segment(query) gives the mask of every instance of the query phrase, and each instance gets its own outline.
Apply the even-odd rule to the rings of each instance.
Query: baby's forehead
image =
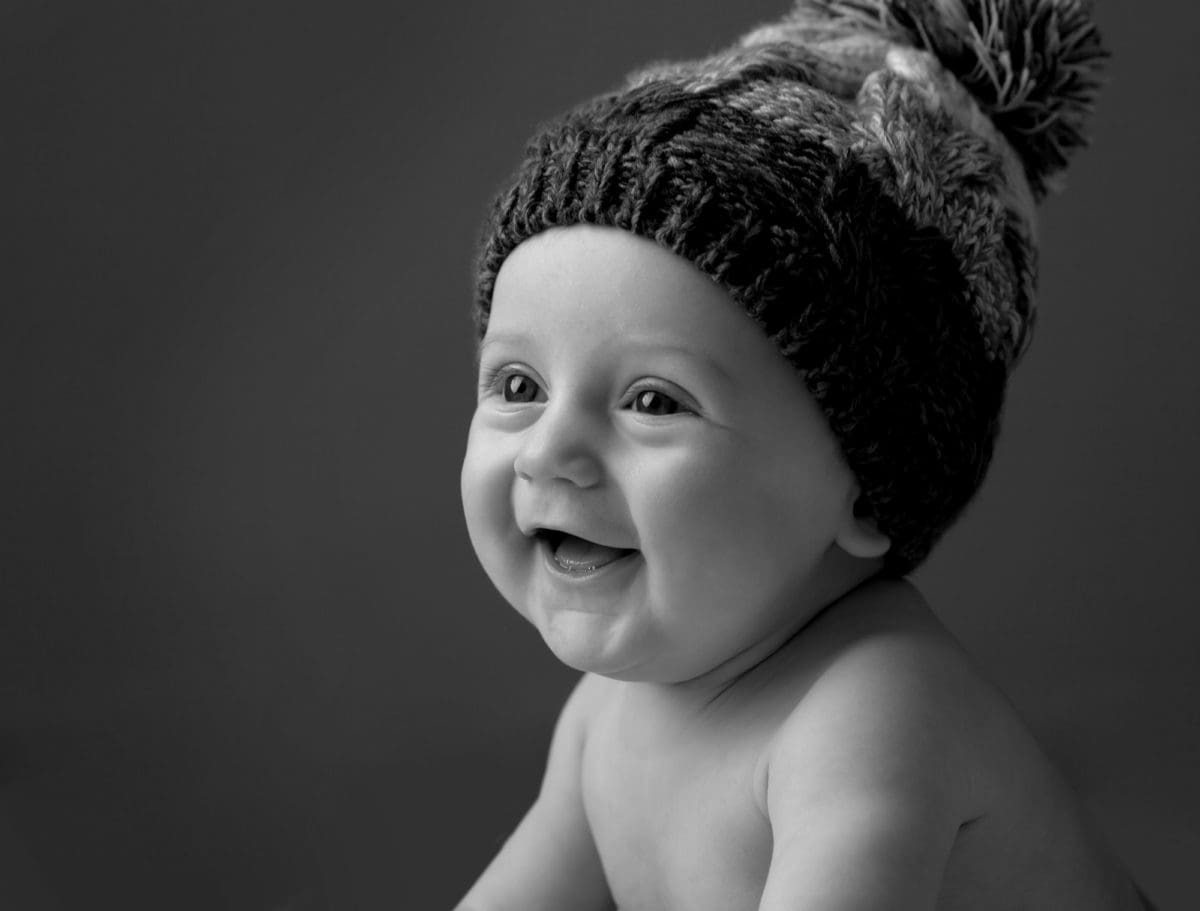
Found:
[[[745,310],[735,303],[728,292],[686,259],[648,239],[617,229],[585,225],[551,229],[520,244],[504,262],[495,281],[483,347],[569,340],[581,350],[652,350],[704,356],[725,366],[751,362],[765,356],[780,356]]]

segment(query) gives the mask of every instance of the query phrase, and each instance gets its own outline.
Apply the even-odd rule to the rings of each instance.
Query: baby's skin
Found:
[[[611,228],[575,225],[538,234],[511,253],[497,276],[488,328],[480,347],[480,390],[461,478],[469,534],[482,565],[504,598],[535,626],[555,655],[584,674],[559,717],[540,793],[521,823],[458,907],[460,911],[908,911],[1033,911],[1135,911],[1142,908],[1132,883],[1006,701],[984,680],[911,584],[879,575],[889,540],[855,505],[859,487],[800,377],[723,290],[686,261],[645,239]]]

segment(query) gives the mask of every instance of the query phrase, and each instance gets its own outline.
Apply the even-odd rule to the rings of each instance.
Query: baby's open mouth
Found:
[[[582,575],[594,572],[618,560],[636,553],[634,549],[611,547],[560,531],[551,529],[538,529],[534,536],[546,547],[552,560],[564,573]]]

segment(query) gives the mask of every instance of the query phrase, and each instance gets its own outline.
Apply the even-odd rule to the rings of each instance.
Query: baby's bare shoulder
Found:
[[[873,722],[899,712],[901,721],[916,712],[926,723],[953,724],[963,719],[965,707],[972,717],[982,703],[996,699],[995,691],[979,673],[970,659],[913,586],[901,580],[880,580],[856,590],[819,616],[798,638],[805,640],[794,656],[798,666],[805,668],[802,692],[793,713],[797,721],[815,720],[847,707],[847,701],[862,703],[859,711],[874,713]]]
[[[996,752],[1026,750],[1023,731],[1005,700],[981,675],[961,647],[934,615],[918,591],[905,581],[887,580],[867,584],[824,613],[802,634],[794,653],[795,679],[794,702],[772,740],[766,757],[771,770],[802,770],[816,791],[847,788],[862,794],[876,788],[927,796],[932,791],[953,802],[953,813],[967,819],[982,812],[985,796],[980,790],[980,765],[1001,759]]]

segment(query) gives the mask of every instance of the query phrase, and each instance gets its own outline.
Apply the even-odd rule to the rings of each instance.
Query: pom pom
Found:
[[[1086,143],[1086,130],[1102,80],[1102,67],[1108,56],[1092,18],[1089,0],[797,0],[792,21],[823,21],[840,29],[863,31],[929,51],[960,81],[1020,156],[1033,191],[1038,198],[1058,185],[1054,178],[1066,168],[1071,154]]]

